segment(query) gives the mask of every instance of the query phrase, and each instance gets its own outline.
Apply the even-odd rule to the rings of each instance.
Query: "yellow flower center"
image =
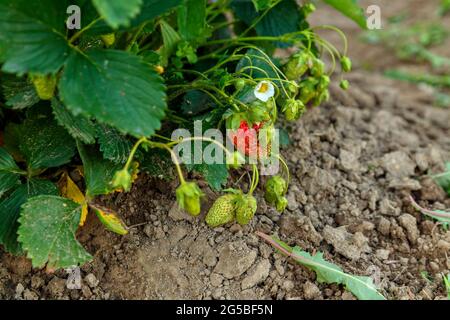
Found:
[[[266,93],[268,91],[269,87],[270,86],[266,83],[261,83],[260,88],[259,87],[258,92],[262,93]]]

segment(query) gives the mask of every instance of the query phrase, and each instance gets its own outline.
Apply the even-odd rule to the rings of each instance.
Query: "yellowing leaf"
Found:
[[[96,205],[91,205],[101,222],[104,224],[107,229],[118,234],[123,235],[127,234],[128,232],[127,228],[123,221],[118,217],[116,213],[109,209]]]
[[[82,210],[79,225],[82,226],[84,225],[88,213],[88,209],[87,202],[84,195],[78,187],[69,176],[66,171],[64,172],[59,183],[62,195],[67,198],[77,203],[82,205]]]

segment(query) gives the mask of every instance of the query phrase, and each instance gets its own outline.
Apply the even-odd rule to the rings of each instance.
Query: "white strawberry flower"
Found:
[[[267,81],[262,81],[257,84],[257,85],[254,90],[254,95],[260,100],[264,102],[267,102],[270,98],[274,96],[275,92],[275,90],[274,86],[271,82]]]

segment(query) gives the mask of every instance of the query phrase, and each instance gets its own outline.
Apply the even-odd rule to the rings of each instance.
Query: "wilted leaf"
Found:
[[[116,213],[109,209],[96,205],[91,205],[91,208],[93,208],[101,222],[104,224],[107,229],[118,234],[123,235],[127,234],[128,232],[127,228],[123,221],[118,217]]]
[[[84,195],[78,187],[73,181],[67,173],[68,172],[64,172],[61,178],[60,183],[61,195],[81,205],[81,213],[79,225],[82,226],[84,225],[88,212],[87,202]]]

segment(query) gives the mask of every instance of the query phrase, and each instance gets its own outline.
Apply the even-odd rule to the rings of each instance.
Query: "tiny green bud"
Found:
[[[310,60],[310,53],[308,52],[302,51],[292,56],[288,62],[285,66],[284,71],[287,78],[287,79],[292,80],[299,80],[302,75],[309,69],[309,65],[308,61]]]
[[[281,213],[282,212],[285,210],[288,204],[288,200],[284,197],[279,197],[276,202],[276,210]]]
[[[285,105],[283,109],[284,115],[285,113],[286,120],[290,121],[294,121],[298,119],[305,111],[305,105],[301,102],[303,101],[292,99],[288,99],[290,100],[287,100]]]
[[[246,83],[244,79],[240,78],[238,80],[237,78],[235,82],[234,83],[234,84],[236,91],[239,91],[243,89]]]
[[[307,4],[303,5],[302,9],[304,13],[306,16],[310,14],[316,10],[316,6],[315,8],[314,4],[310,3],[305,3]]]
[[[311,70],[311,74],[315,77],[319,77],[323,75],[325,71],[325,65],[323,61],[317,58],[316,58],[313,60],[313,64]]]
[[[325,75],[323,75],[319,77],[318,82],[317,88],[319,91],[323,91],[323,90],[327,89],[330,83],[330,79],[329,76]]]
[[[312,104],[314,106],[318,106],[322,103],[328,100],[330,96],[328,90],[324,90],[317,96],[315,98]]]
[[[347,72],[351,71],[352,67],[352,63],[350,58],[346,56],[342,56],[342,57],[340,61],[341,63],[341,67],[344,72]]]
[[[118,188],[122,189],[126,192],[128,192],[131,188],[132,181],[132,177],[128,170],[124,168],[124,169],[117,171],[114,176],[112,181],[112,185],[114,188]]]
[[[297,83],[295,82],[297,81],[292,80],[290,81],[289,82],[287,86],[288,91],[294,95],[294,96],[297,95],[299,87]]]
[[[179,207],[183,209],[191,215],[196,216],[200,214],[201,207],[200,200],[203,195],[203,193],[195,182],[184,182],[177,188],[176,192],[176,196]]]
[[[343,80],[340,82],[340,86],[343,90],[347,90],[349,87],[349,81],[347,80]]]
[[[107,34],[101,35],[101,39],[107,47],[108,47],[112,46],[115,42],[115,35],[114,33],[111,33]]]
[[[276,175],[267,180],[265,187],[265,198],[268,203],[274,204],[276,203],[278,198],[285,195],[287,191],[287,182],[281,176],[277,175]]]
[[[29,74],[37,94],[40,99],[45,100],[49,100],[53,97],[57,82],[57,78],[55,76],[51,75],[45,75]]]
[[[312,77],[308,77],[308,78],[300,83],[300,100],[305,104],[306,104],[317,95],[316,85],[318,84],[318,80]]]

